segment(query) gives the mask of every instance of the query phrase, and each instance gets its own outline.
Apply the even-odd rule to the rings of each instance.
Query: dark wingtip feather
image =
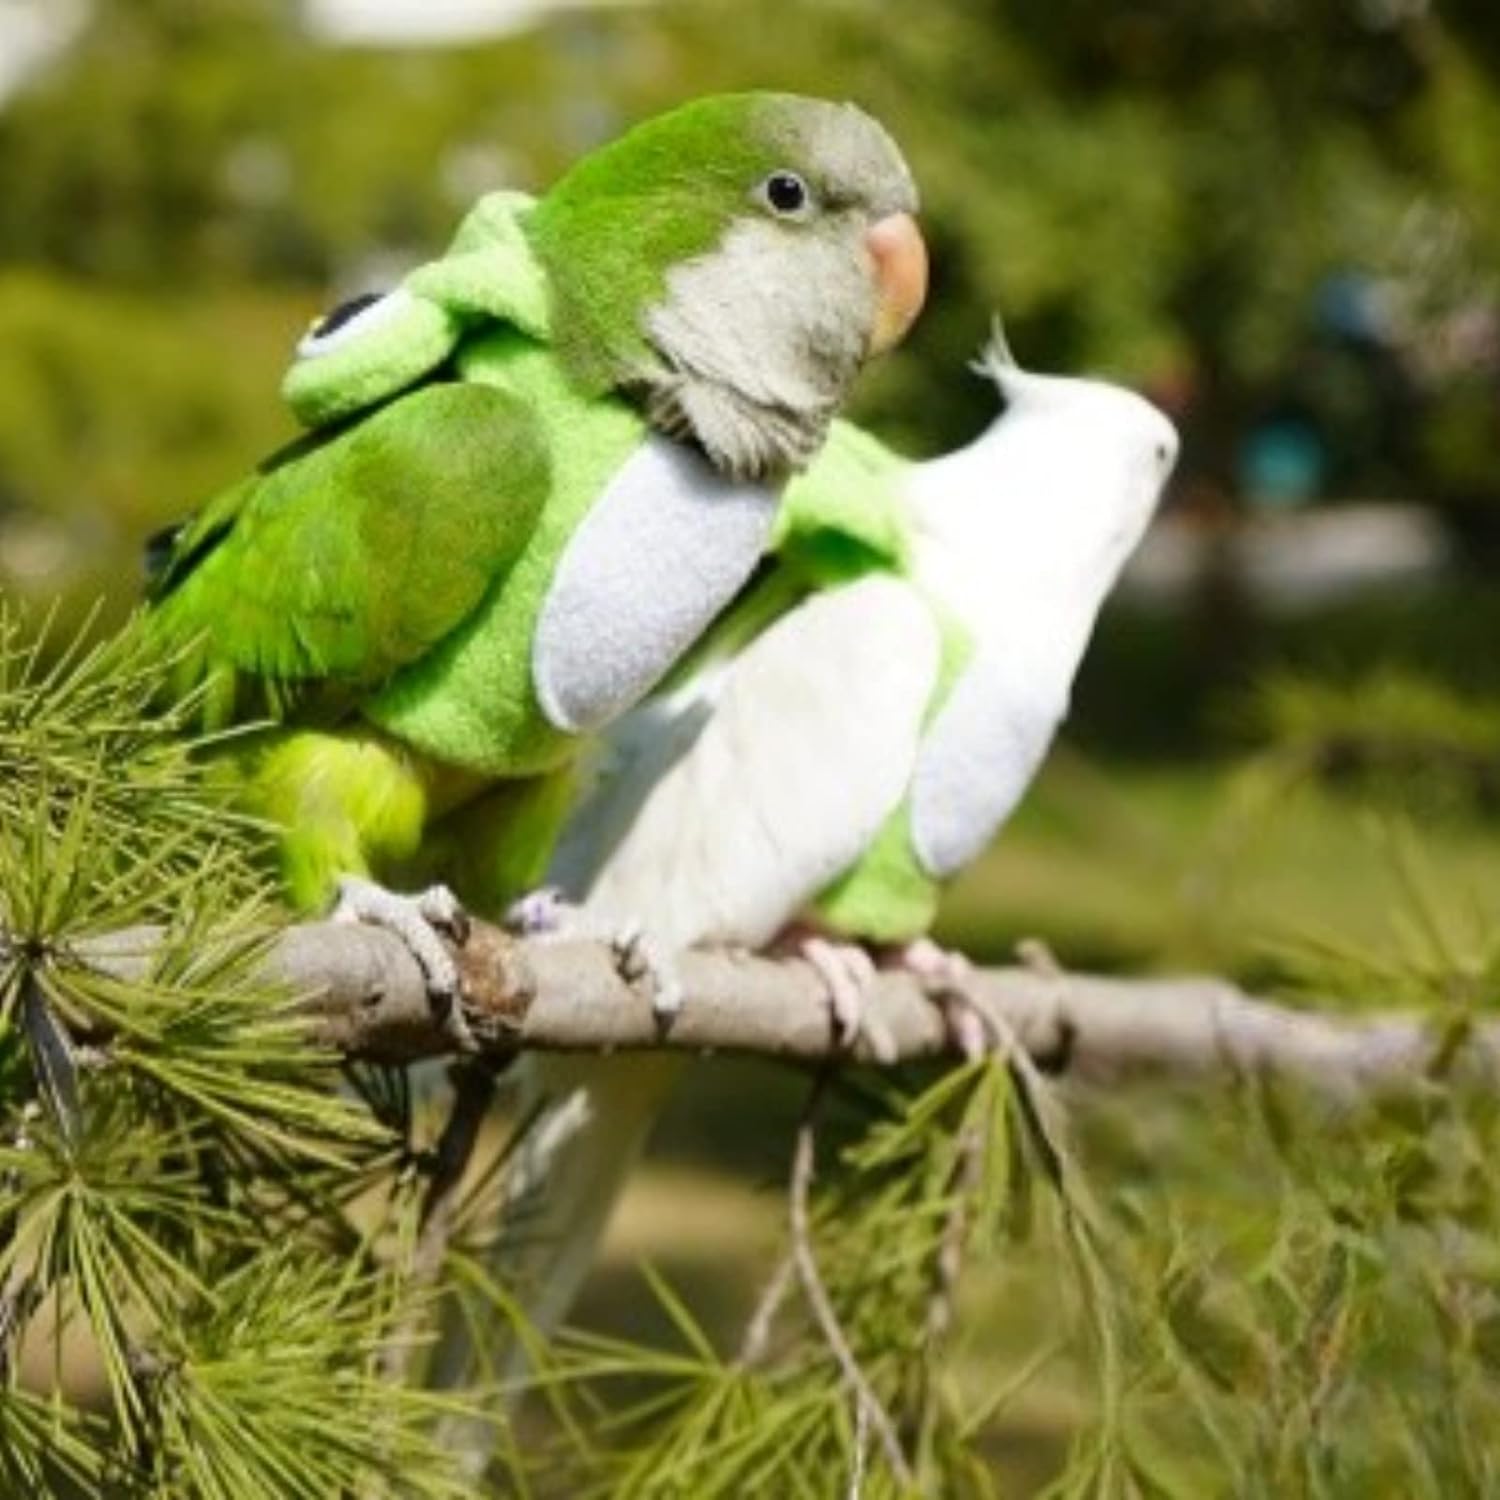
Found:
[[[178,522],[158,530],[146,539],[143,549],[143,560],[146,586],[148,593],[153,592],[158,584],[163,580],[171,564],[179,541],[185,529],[186,523]]]

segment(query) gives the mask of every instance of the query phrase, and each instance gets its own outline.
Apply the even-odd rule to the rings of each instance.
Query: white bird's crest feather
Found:
[[[979,355],[970,363],[970,369],[976,373],[989,378],[1003,389],[1007,378],[1021,370],[1008,339],[1001,316],[996,312],[992,316],[989,340]]]

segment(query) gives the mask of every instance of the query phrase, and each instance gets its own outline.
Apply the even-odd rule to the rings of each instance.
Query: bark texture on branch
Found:
[[[1000,1019],[1035,1060],[1073,1075],[1103,1080],[1148,1070],[1175,1076],[1266,1072],[1297,1078],[1337,1095],[1419,1079],[1453,1051],[1428,1018],[1396,1012],[1334,1017],[1257,1000],[1225,981],[1209,977],[1118,979],[1014,967],[975,971],[974,985],[983,1010]],[[807,1061],[826,1060],[837,1053],[819,983],[807,963],[720,952],[687,953],[678,965],[687,1001],[669,1029],[661,1028],[647,996],[621,978],[606,944],[517,938],[478,922],[460,958],[468,1020],[483,1052],[502,1055],[521,1050],[600,1051],[666,1048],[697,1052],[731,1052]],[[374,927],[316,921],[289,927],[271,952],[273,974],[303,996],[317,1039],[354,1059],[409,1061],[450,1053],[453,1042],[432,1013],[421,972],[399,939]],[[953,1049],[940,1010],[912,977],[893,972],[879,980],[872,1006],[902,1061],[946,1055]],[[144,928],[90,944],[87,959],[115,972],[139,971],[157,936]],[[1500,1073],[1500,1022],[1476,1026],[1452,1065],[1490,1080]],[[856,1060],[873,1061],[867,1050],[855,1048]]]

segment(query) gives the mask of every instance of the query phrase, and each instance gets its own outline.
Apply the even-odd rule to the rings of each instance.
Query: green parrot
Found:
[[[178,689],[198,691],[208,726],[267,721],[231,751],[247,805],[281,828],[282,874],[293,905],[388,925],[407,940],[457,1031],[456,972],[434,929],[462,925],[458,899],[494,912],[540,878],[570,797],[569,772],[583,743],[658,684],[750,579],[774,526],[781,486],[814,455],[862,363],[901,339],[926,295],[926,264],[912,176],[889,134],[856,107],[777,93],[709,96],[649,121],[579,161],[539,200],[502,192],[479,201],[442,258],[416,269],[390,294],[346,304],[312,326],[284,383],[284,397],[309,432],[215,498],[153,550],[146,626],[177,658]],[[447,884],[402,898],[375,881],[418,882],[440,874]]]

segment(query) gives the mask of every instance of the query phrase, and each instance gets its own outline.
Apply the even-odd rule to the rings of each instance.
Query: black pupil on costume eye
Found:
[[[806,195],[804,184],[797,176],[787,173],[776,173],[769,178],[766,189],[768,201],[777,212],[786,213],[795,212],[803,207]]]
[[[340,304],[320,319],[315,330],[315,337],[326,338],[348,323],[369,307],[382,300],[383,293],[368,293],[359,295]]]

